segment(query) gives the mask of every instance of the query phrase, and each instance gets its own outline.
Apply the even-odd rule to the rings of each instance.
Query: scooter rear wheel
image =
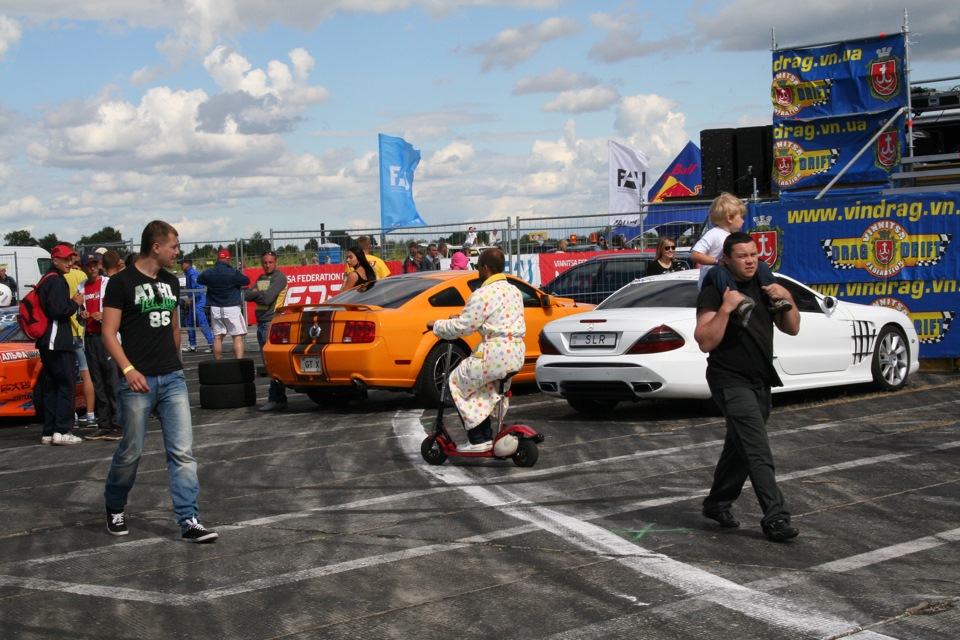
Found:
[[[512,458],[517,467],[530,467],[534,466],[538,459],[539,453],[537,444],[533,441],[527,438],[523,438],[519,440],[517,452],[512,457]]]
[[[423,441],[421,445],[421,455],[426,462],[432,465],[440,465],[444,463],[447,457],[440,442],[438,442],[435,436],[428,436]]]

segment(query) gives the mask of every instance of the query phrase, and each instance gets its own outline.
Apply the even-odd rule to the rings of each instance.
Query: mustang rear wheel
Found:
[[[873,380],[878,389],[884,391],[895,391],[903,387],[908,376],[910,359],[909,346],[905,338],[899,329],[888,327],[884,327],[878,336],[873,356],[872,367]]]
[[[433,408],[439,406],[442,386],[446,381],[445,358],[447,350],[447,343],[439,343],[433,347],[425,359],[420,376],[416,398],[427,408]],[[467,355],[465,350],[460,344],[454,344],[451,351],[449,368],[451,372]],[[450,404],[449,393],[446,401]]]

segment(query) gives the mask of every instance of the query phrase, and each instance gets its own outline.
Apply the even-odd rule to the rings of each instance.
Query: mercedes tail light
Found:
[[[538,342],[541,355],[560,355],[560,352],[554,344],[547,338],[545,333],[541,331],[538,337]]]
[[[685,342],[684,338],[678,333],[667,325],[661,325],[651,330],[636,342],[626,353],[632,355],[640,355],[666,352],[678,349],[684,346]]]

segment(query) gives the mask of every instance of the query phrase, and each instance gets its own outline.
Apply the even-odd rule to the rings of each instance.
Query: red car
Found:
[[[37,393],[35,398],[35,390],[43,389],[45,379],[38,351],[33,341],[23,333],[16,321],[17,307],[0,307],[0,417],[31,417],[42,413],[42,393]],[[75,406],[76,410],[86,408],[78,370],[76,379]]]

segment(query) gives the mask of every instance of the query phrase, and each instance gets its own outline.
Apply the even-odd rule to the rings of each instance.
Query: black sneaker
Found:
[[[796,528],[791,526],[789,522],[785,519],[779,519],[767,525],[763,525],[763,531],[767,538],[775,542],[784,542],[798,536],[800,531]]]
[[[197,521],[195,517],[182,523],[188,527],[180,533],[182,539],[189,542],[202,543],[210,543],[214,542],[218,539],[218,535],[215,531],[207,529]]]
[[[92,433],[84,435],[83,437],[88,440],[102,440],[109,439],[109,436],[113,433],[113,429],[105,428],[101,427]]]
[[[736,520],[729,510],[725,510],[715,513],[709,513],[703,510],[702,515],[707,518],[715,521],[723,528],[736,528],[740,526],[740,521]]]
[[[129,534],[128,529],[124,517],[124,511],[115,511],[107,507],[107,529],[110,534],[116,536],[124,536]]]

